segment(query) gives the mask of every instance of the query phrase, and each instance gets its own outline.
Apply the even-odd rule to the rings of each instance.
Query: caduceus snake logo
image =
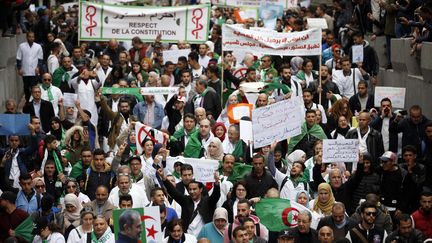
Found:
[[[199,31],[203,29],[204,26],[199,22],[202,17],[203,17],[203,13],[202,9],[197,8],[199,9],[194,9],[192,13],[193,16],[192,21],[194,25],[195,23],[195,29],[192,30],[192,35],[195,35],[195,38],[198,39],[198,35]]]
[[[90,36],[92,36],[96,34],[93,32],[93,28],[97,26],[97,22],[93,20],[93,16],[95,16],[96,12],[96,7],[92,6],[87,6],[86,10],[86,14],[85,17],[87,21],[89,21],[90,26],[86,27],[86,32],[90,34]]]

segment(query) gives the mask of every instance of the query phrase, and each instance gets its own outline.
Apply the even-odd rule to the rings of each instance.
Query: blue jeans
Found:
[[[411,32],[411,28],[408,26],[402,25],[401,23],[397,22],[395,24],[395,32],[396,38],[401,38],[401,37],[409,35]]]

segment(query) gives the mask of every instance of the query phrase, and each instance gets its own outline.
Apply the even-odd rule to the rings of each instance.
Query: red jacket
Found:
[[[141,60],[146,57],[147,48],[144,45],[141,49],[140,47],[139,62],[143,61]],[[133,61],[135,60],[135,56],[136,50],[134,48],[130,48],[132,49],[129,49],[130,60]]]
[[[420,209],[416,211],[411,215],[414,221],[415,227],[417,229],[421,231],[425,236],[425,238],[432,238],[432,223],[431,225],[432,219],[432,211],[428,213],[425,212],[421,209]]]

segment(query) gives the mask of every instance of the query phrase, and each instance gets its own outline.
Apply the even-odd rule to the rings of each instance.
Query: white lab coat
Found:
[[[30,46],[28,42],[24,42],[19,45],[16,56],[16,59],[21,61],[23,73],[23,76],[36,76],[35,70],[38,66],[38,59],[42,60],[43,58],[43,52],[42,48],[39,44],[35,43],[34,42],[30,48]]]

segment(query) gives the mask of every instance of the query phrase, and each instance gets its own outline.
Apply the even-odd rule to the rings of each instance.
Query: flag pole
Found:
[[[322,63],[322,55],[323,54],[319,55],[319,71],[318,69],[319,75],[319,86],[318,86],[320,91],[319,94],[319,104],[321,104],[322,98],[322,90],[321,71],[320,71]]]
[[[224,84],[223,86],[224,82],[224,63],[225,65],[224,58],[224,54],[223,47],[221,47],[221,64],[222,68],[221,73],[221,90],[220,94],[221,102],[221,107],[223,107],[223,94]]]

